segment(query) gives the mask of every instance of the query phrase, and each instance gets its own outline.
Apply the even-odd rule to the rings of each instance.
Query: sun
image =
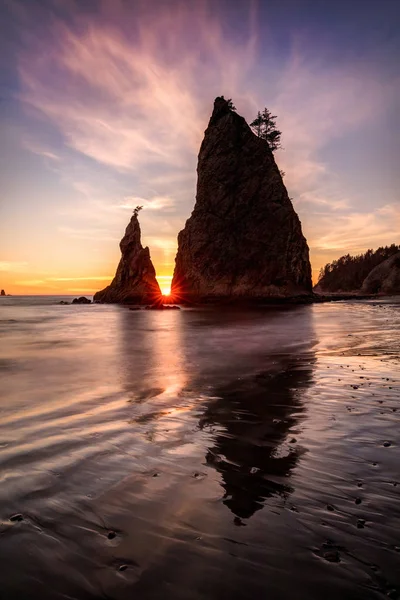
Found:
[[[161,293],[163,297],[167,297],[171,295],[171,293],[172,275],[156,275],[156,278],[158,282]]]

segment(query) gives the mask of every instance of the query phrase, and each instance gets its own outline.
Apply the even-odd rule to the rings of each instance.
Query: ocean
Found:
[[[59,305],[72,297],[0,297],[0,598],[8,600],[180,599],[367,600],[400,597],[400,298],[244,309],[185,308],[179,311],[134,311],[115,305]]]

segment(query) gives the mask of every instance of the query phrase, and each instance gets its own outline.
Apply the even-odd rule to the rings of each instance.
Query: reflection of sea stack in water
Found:
[[[122,255],[114,278],[110,285],[98,292],[94,296],[94,302],[113,303],[150,303],[161,297],[161,292],[156,277],[155,270],[150,257],[149,247],[143,248],[141,242],[141,231],[136,211],[130,221],[126,229],[125,234],[120,243],[120,247]]]
[[[311,294],[312,288],[308,246],[301,229],[301,224],[289,198],[280,173],[267,142],[254,134],[244,119],[231,109],[223,98],[216,98],[214,109],[199,152],[197,192],[195,207],[183,230],[179,234],[175,269],[172,284],[172,295],[175,299],[206,300],[229,298],[259,299],[271,297],[288,297]]]
[[[223,502],[238,519],[248,519],[257,511],[263,508],[266,499],[275,495],[288,496],[292,490],[289,477],[292,471],[296,466],[301,452],[296,442],[291,436],[284,442],[291,428],[297,425],[301,414],[304,409],[298,391],[309,386],[312,380],[311,354],[303,359],[307,367],[296,359],[296,364],[288,364],[284,370],[276,374],[268,372],[259,374],[254,377],[244,378],[215,391],[219,399],[210,404],[200,422],[202,428],[208,425],[216,425],[221,434],[216,435],[213,447],[209,448],[206,458],[207,464],[215,468],[221,475],[221,485],[225,490]]]

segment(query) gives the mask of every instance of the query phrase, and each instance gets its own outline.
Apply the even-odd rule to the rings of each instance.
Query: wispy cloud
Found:
[[[100,241],[114,241],[116,242],[120,240],[110,235],[109,231],[105,228],[101,229],[95,228],[86,229],[82,228],[67,227],[59,227],[60,232],[65,234],[72,238],[85,240]]]
[[[40,144],[29,139],[25,139],[22,143],[23,147],[24,147],[31,152],[38,155],[43,157],[52,161],[56,161],[57,162],[61,160],[61,157],[52,151],[40,145]]]
[[[47,159],[50,165],[71,188],[75,199],[59,208],[60,231],[76,241],[107,242],[118,244],[126,224],[127,211],[141,204],[145,209],[141,215],[144,244],[149,244],[156,268],[172,269],[178,231],[191,212],[195,198],[195,175],[196,157],[214,97],[222,93],[233,98],[239,112],[249,120],[266,104],[278,117],[285,149],[276,154],[279,165],[286,173],[285,182],[299,212],[316,261],[328,251],[346,252],[382,243],[396,232],[394,224],[398,218],[393,206],[368,212],[357,197],[346,190],[340,174],[336,173],[325,150],[330,144],[379,118],[393,100],[398,81],[371,72],[371,68],[356,62],[332,66],[319,57],[305,60],[301,44],[294,44],[289,59],[261,55],[255,3],[249,3],[248,22],[242,24],[240,37],[233,35],[225,19],[210,9],[211,3],[174,2],[174,9],[167,3],[157,3],[157,11],[146,9],[146,3],[135,3],[135,12],[117,0],[99,2],[99,14],[91,13],[90,20],[76,9],[66,21],[54,16],[44,38],[25,24],[26,50],[20,52],[18,65],[21,87],[20,98],[26,110],[49,123],[61,136],[64,146],[52,148],[30,137],[27,148]],[[70,150],[69,162],[64,159],[65,148]]]
[[[44,114],[60,128],[71,147],[102,163],[124,170],[135,168],[153,162],[176,166],[185,165],[187,153],[193,154],[199,145],[205,117],[201,101],[213,87],[233,89],[254,59],[254,35],[240,45],[225,36],[219,20],[209,14],[202,4],[188,6],[178,2],[173,11],[160,5],[157,15],[145,13],[131,19],[131,30],[128,38],[121,30],[94,19],[83,28],[78,22],[74,28],[58,21],[53,23],[53,36],[51,52],[48,47],[49,41],[37,41],[36,52],[20,55],[19,70],[23,90],[21,97],[25,103]]]
[[[320,220],[318,232],[315,227],[310,240],[314,252],[330,250],[336,250],[338,255],[347,253],[349,248],[355,251],[362,251],[368,248],[375,248],[382,245],[400,242],[400,206],[392,204],[383,207],[369,213],[354,212],[344,215],[335,216],[335,227],[332,227],[332,218],[328,215],[324,215]]]
[[[175,206],[175,202],[172,198],[159,196],[154,197],[149,199],[137,197],[126,197],[123,202],[116,207],[117,209],[121,208],[131,210],[138,206],[143,206],[145,209],[153,211],[161,211],[159,210],[167,211]]]
[[[18,261],[0,261],[0,271],[3,272],[22,272],[26,270],[28,266],[28,262]]]

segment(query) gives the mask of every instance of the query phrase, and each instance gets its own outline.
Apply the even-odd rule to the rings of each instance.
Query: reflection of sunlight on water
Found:
[[[193,428],[193,404],[184,391],[188,384],[190,374],[186,367],[181,332],[181,314],[177,312],[124,311],[121,315],[121,356],[124,365],[122,370],[129,402],[131,403],[131,417],[130,422],[139,428],[145,443],[149,442],[153,445],[167,443],[171,445],[181,443],[185,430]]]
[[[187,375],[184,370],[183,352],[180,335],[180,320],[181,316],[179,312],[172,311],[153,314],[155,330],[153,333],[153,340],[154,360],[157,367],[158,386],[165,391],[158,397],[165,399],[178,396],[187,382]],[[158,322],[162,320],[162,324]]]

